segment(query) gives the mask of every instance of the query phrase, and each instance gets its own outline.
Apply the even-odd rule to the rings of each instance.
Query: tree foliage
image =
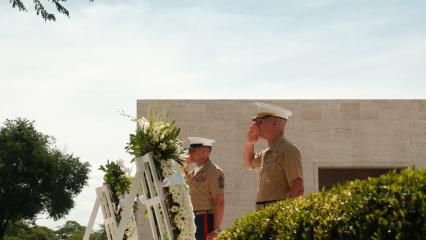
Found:
[[[52,13],[47,10],[41,0],[33,0],[34,8],[36,12],[36,14],[41,16],[45,21],[56,21],[56,16]],[[70,15],[69,10],[62,3],[67,1],[65,0],[48,0],[54,5],[52,6],[56,9],[58,13],[66,15],[68,18]],[[10,4],[11,3],[13,8],[18,8],[20,12],[21,11],[27,11],[27,9],[22,0],[10,0]],[[92,2],[94,0],[88,0]]]
[[[84,235],[85,227],[81,226],[78,222],[74,221],[67,221],[61,228],[56,231],[57,238],[60,240],[74,239],[82,239],[83,235]]]
[[[53,146],[55,141],[53,137],[38,132],[34,127],[34,122],[24,119],[19,118],[15,120],[6,120],[3,126],[0,127],[0,240],[4,236],[5,230],[9,223],[13,223],[21,220],[33,220],[37,214],[45,212],[54,219],[59,219],[66,215],[74,205],[73,199],[82,189],[87,184],[89,169],[89,162],[81,163],[78,158],[72,155],[63,153]]]
[[[33,224],[32,223],[28,221],[24,221],[20,220],[11,224],[8,226],[4,240],[39,240],[56,239],[56,235],[54,231],[46,227],[38,226],[32,226]]]
[[[78,222],[69,220],[65,224],[55,231],[46,227],[38,226],[33,223],[29,221],[20,221],[10,224],[9,225],[5,235],[4,240],[80,240],[84,237],[85,227],[81,226]],[[91,234],[89,240],[106,240],[107,238],[105,230],[104,225],[101,225],[101,228],[97,231]]]

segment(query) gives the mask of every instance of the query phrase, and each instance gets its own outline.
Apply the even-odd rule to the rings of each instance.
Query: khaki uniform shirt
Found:
[[[190,194],[193,207],[194,211],[205,210],[214,210],[214,197],[218,194],[224,194],[224,175],[222,171],[219,167],[208,160],[199,171],[195,172],[195,169],[189,173],[189,180]]]
[[[271,201],[287,199],[288,195],[291,191],[291,182],[297,178],[303,179],[301,160],[301,155],[297,147],[287,140],[283,136],[277,140],[271,147],[266,149],[259,153],[256,153],[251,163],[251,169],[260,169],[257,202]]]

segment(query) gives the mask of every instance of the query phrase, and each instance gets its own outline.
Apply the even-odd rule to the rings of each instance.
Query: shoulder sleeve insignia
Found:
[[[219,175],[218,180],[218,182],[219,188],[224,189],[224,176],[223,175]]]

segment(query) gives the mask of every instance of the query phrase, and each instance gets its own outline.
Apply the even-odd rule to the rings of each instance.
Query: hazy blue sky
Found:
[[[310,99],[359,98],[426,98],[426,74],[426,1],[347,1],[343,0],[305,1],[194,1],[153,0],[149,1],[77,1],[67,2],[72,18],[58,16],[57,23],[45,22],[32,11],[23,13],[11,8],[9,1],[0,1],[0,122],[7,118],[25,117],[35,120],[39,130],[56,137],[58,147],[91,163],[93,167],[88,187],[76,198],[76,206],[67,217],[86,226],[95,197],[94,188],[102,184],[102,174],[96,169],[108,159],[130,159],[123,148],[134,125],[117,113],[122,110],[135,115],[137,99],[179,98]],[[62,224],[42,219],[38,223],[53,227]]]

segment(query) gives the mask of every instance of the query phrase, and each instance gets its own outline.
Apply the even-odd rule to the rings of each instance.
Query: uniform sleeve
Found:
[[[214,197],[218,194],[224,194],[224,183],[225,185],[224,179],[224,175],[222,171],[218,169],[211,174],[209,174],[208,183],[209,187],[212,197]]]
[[[250,168],[256,170],[256,169],[260,169],[261,166],[262,152],[258,152],[260,153],[255,153],[253,158],[251,162],[250,163]]]
[[[287,179],[289,186],[292,186],[292,181],[296,179],[296,178],[300,178],[303,179],[303,174],[301,160],[301,156],[300,152],[297,148],[296,146],[291,146],[285,150],[283,154],[284,154],[283,168],[287,177]]]

